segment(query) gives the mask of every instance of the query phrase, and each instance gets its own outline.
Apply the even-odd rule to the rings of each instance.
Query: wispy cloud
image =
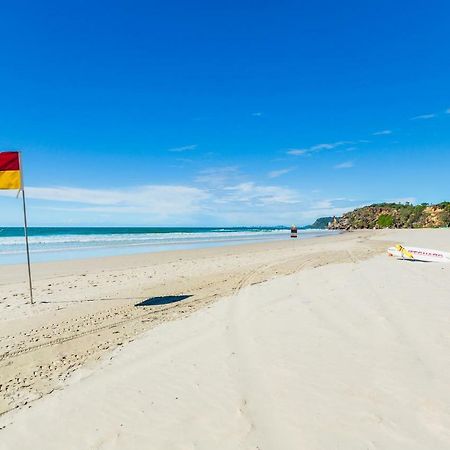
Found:
[[[146,185],[137,187],[105,189],[89,189],[73,187],[27,187],[27,198],[34,200],[41,200],[62,203],[71,203],[78,204],[77,210],[110,213],[123,213],[146,214],[152,217],[152,221],[157,220],[168,220],[175,217],[190,214],[199,210],[201,204],[209,198],[210,194],[206,191],[195,187],[179,185]]]
[[[193,145],[189,145],[177,147],[171,148],[167,150],[170,152],[182,152],[196,149],[198,145],[194,144]]]
[[[432,113],[430,114],[425,114],[416,116],[411,118],[410,120],[426,120],[431,119],[436,117],[436,114]]]
[[[330,143],[318,144],[313,146],[309,148],[310,151],[314,151],[327,150],[333,149],[340,146],[352,143],[348,141],[337,141],[339,142]]]
[[[198,183],[204,184],[213,187],[221,187],[226,185],[237,181],[240,178],[239,169],[237,166],[227,166],[223,167],[213,167],[205,169],[199,172],[199,174],[195,177],[194,181]]]
[[[354,163],[351,161],[347,161],[342,163],[341,163],[334,166],[334,169],[340,170],[341,169],[347,169],[352,168],[354,167]]]
[[[218,187],[205,186],[197,187],[186,185],[148,185],[123,188],[99,189],[89,189],[65,186],[47,187],[28,187],[27,193],[34,215],[39,212],[46,221],[51,213],[58,223],[66,223],[69,221],[95,223],[106,221],[110,223],[145,223],[149,224],[196,223],[203,219],[209,223],[256,224],[283,223],[283,217],[289,222],[295,213],[293,209],[301,200],[301,195],[294,189],[270,184],[266,185],[249,181]]]
[[[446,111],[446,114],[450,114],[450,109],[449,107]]]
[[[300,199],[296,191],[278,186],[271,186],[259,185],[253,182],[248,182],[244,183],[241,183],[235,186],[226,187],[225,192],[229,194],[225,196],[223,200],[238,202],[250,203],[262,206],[275,203],[288,204],[298,203]]]
[[[302,224],[312,223],[318,217],[333,215],[339,215],[360,205],[361,200],[343,198],[317,197],[321,192],[314,191],[303,193],[293,188],[272,183],[264,184],[250,181],[228,183],[224,186],[156,185],[101,189],[90,189],[63,186],[55,187],[28,187],[29,205],[36,225],[49,223],[61,225],[74,224],[159,225],[237,225]],[[0,206],[11,211],[18,209],[14,198],[1,198],[6,191],[0,191]],[[16,222],[9,222],[14,226]],[[13,214],[4,215],[13,217]]]
[[[383,130],[373,133],[374,136],[384,135],[388,135],[392,134],[392,131],[390,130]]]
[[[287,154],[296,156],[308,154],[318,152],[324,150],[330,150],[338,147],[343,145],[352,144],[352,141],[338,141],[333,143],[327,143],[317,144],[310,147],[304,148],[294,148],[287,150]]]
[[[276,178],[286,174],[294,170],[294,168],[286,168],[284,169],[274,170],[269,172],[268,175],[269,178]]]
[[[324,210],[339,207],[349,208],[348,204],[349,205],[354,204],[355,200],[342,197],[337,198],[324,199],[312,202],[310,206],[312,210],[320,209]]]
[[[287,154],[297,156],[306,154],[309,151],[306,149],[300,149],[292,148],[294,149],[289,149],[287,152]]]
[[[306,204],[302,215],[312,221],[319,217],[334,216],[339,216],[346,212],[362,206],[370,202],[363,203],[359,200],[344,198],[333,198],[329,199],[324,199],[312,201],[307,205]]]
[[[256,112],[252,113],[252,116],[257,117],[262,117],[263,115],[263,113],[261,112]]]

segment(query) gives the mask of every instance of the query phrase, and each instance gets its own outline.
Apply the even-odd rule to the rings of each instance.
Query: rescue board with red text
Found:
[[[431,262],[450,262],[450,252],[446,252],[439,250],[430,249],[415,247],[407,246],[403,246],[399,244],[394,247],[390,247],[387,252],[391,256],[412,260]]]

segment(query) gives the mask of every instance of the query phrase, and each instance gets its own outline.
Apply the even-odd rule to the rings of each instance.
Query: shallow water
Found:
[[[31,257],[33,262],[39,262],[141,253],[232,245],[254,242],[289,239],[289,229],[281,227],[198,228],[73,228],[29,228],[29,237]],[[0,232],[0,264],[13,264],[26,262],[23,228],[2,228]],[[300,239],[326,235],[335,233],[325,230],[305,230],[299,232]]]

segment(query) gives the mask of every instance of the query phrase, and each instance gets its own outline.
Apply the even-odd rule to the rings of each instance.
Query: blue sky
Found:
[[[437,202],[450,199],[450,39],[448,31],[449,1],[354,1],[208,2],[204,1],[12,2],[2,8],[0,32],[0,150],[22,149],[31,225],[223,225],[306,224],[320,216],[340,213],[361,205],[381,201]],[[0,193],[0,226],[21,225],[20,204],[9,192]]]

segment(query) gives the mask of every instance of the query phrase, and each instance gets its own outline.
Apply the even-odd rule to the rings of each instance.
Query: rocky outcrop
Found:
[[[322,218],[318,218],[312,225],[307,225],[309,226],[302,227],[302,229],[327,229],[329,224],[333,219],[333,217],[320,217]]]
[[[446,227],[450,227],[450,202],[445,202],[434,205],[424,204],[418,205],[390,203],[375,204],[356,209],[343,215],[342,217],[336,218],[329,224],[328,228],[344,230],[359,229],[386,228],[423,228]]]

